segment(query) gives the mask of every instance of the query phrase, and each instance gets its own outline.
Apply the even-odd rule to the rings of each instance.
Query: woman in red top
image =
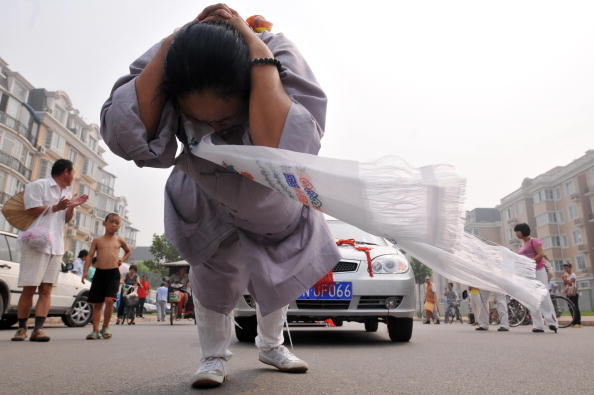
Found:
[[[137,316],[139,317],[143,317],[144,305],[145,301],[149,294],[150,290],[150,285],[149,283],[146,275],[142,275],[142,279],[139,283],[140,285],[137,292],[138,294],[139,300],[139,304],[137,310]]]
[[[530,236],[531,231],[529,226],[524,223],[515,225],[514,229],[517,238],[523,241],[523,245],[517,253],[535,260],[536,279],[544,284],[548,288],[548,278],[545,267],[545,255],[542,246],[542,242],[537,238]],[[533,327],[532,331],[536,333],[544,332],[544,324],[546,323],[549,329],[556,333],[558,325],[553,305],[550,297],[547,296],[543,301],[539,309],[534,311],[530,311],[533,323]]]

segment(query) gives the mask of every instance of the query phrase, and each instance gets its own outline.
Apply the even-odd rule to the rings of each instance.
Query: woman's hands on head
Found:
[[[229,7],[226,4],[220,3],[205,8],[198,16],[196,19],[198,22],[221,21],[228,23],[234,27],[243,35],[246,40],[250,39],[255,35],[244,19],[234,10]]]
[[[234,10],[225,4],[220,3],[206,7],[198,16],[195,20],[199,22],[220,21],[228,23],[237,29],[242,35],[250,49],[250,51],[252,58],[259,57],[273,57],[267,46],[263,43],[249,26],[247,22]]]

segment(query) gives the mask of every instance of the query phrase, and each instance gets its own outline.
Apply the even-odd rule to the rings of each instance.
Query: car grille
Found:
[[[360,310],[369,309],[386,309],[385,302],[388,297],[393,297],[397,299],[397,308],[401,303],[404,296],[361,296],[359,302],[357,309],[362,309]]]
[[[350,300],[297,300],[296,303],[298,309],[339,309],[344,310],[348,309],[350,304]]]
[[[353,272],[357,271],[358,267],[358,263],[356,262],[344,262],[340,261],[332,270],[334,272]]]

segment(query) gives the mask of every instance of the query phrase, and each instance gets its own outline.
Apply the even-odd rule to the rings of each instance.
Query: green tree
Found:
[[[417,283],[418,293],[419,309],[419,313],[422,314],[421,286],[424,282],[426,277],[430,277],[432,274],[432,270],[420,261],[413,257],[412,256],[410,262],[413,269],[416,285]]]
[[[166,239],[164,235],[153,234],[153,238],[152,243],[149,250],[154,257],[155,263],[160,264],[167,262],[171,262],[178,261],[182,259],[180,255],[173,245]]]
[[[411,259],[411,266],[412,266],[415,277],[415,282],[418,284],[423,284],[425,280],[426,277],[430,277],[432,274],[432,270],[420,261],[413,257]]]

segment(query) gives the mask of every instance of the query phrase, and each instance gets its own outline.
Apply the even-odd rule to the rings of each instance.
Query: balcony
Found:
[[[17,132],[28,140],[32,145],[36,144],[37,135],[37,131],[34,132],[32,127],[30,128],[23,124],[21,122],[9,115],[4,112],[0,111],[0,122],[8,127],[13,130]]]
[[[581,218],[577,218],[575,219],[574,220],[574,224],[577,226],[584,226],[584,220]]]
[[[19,159],[12,156],[0,150],[0,163],[16,171],[28,180],[31,178],[31,170],[21,163]]]
[[[581,244],[577,246],[578,250],[581,251],[586,251],[588,250],[588,246],[585,244]]]
[[[579,200],[580,198],[580,194],[578,193],[572,193],[570,196],[571,200]]]
[[[97,191],[101,192],[108,195],[113,196],[114,194],[114,189],[111,187],[105,184],[101,183],[97,183]]]

